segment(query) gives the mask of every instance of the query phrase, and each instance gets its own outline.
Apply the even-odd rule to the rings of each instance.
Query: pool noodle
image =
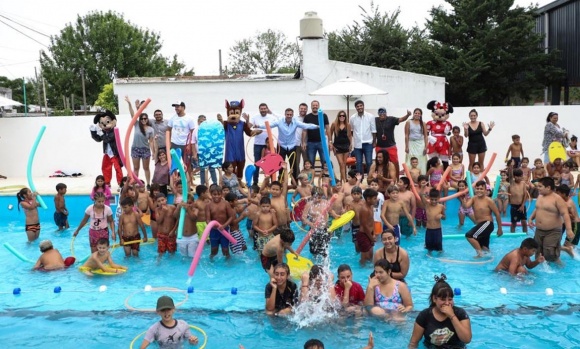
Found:
[[[501,182],[501,175],[497,175],[496,180],[494,184],[494,189],[492,195],[492,199],[494,200],[497,198]]]
[[[115,126],[114,130],[116,142],[118,153],[123,165],[127,167],[126,163],[125,156],[121,142],[120,132],[118,128],[116,127]],[[135,181],[139,182],[140,180],[135,176],[133,172],[131,172]]]
[[[410,172],[406,163],[403,163],[402,166],[405,173],[409,180],[411,181],[412,185],[410,185],[410,189],[414,195],[417,201],[421,202],[421,199],[417,191],[416,187],[413,182],[412,179]]]
[[[245,175],[247,186],[250,187],[253,185],[253,175],[256,170],[256,167],[253,165],[248,165],[245,170]]]
[[[47,127],[43,125],[40,129],[29,155],[27,166],[27,177],[29,186],[32,192],[37,192],[36,187],[34,184],[32,176],[32,166],[36,150],[41,139]],[[40,205],[44,209],[48,209],[46,204],[40,195],[37,195],[36,198]]]
[[[443,238],[446,239],[462,239],[466,238],[464,234],[443,234]],[[507,233],[505,234],[498,238],[505,237],[528,237],[528,233]],[[491,237],[497,237],[497,235],[491,235]]]
[[[276,152],[273,141],[273,137],[272,132],[269,121],[265,121],[265,125],[268,137],[269,143],[270,152],[273,154],[277,153]],[[275,181],[277,176],[276,173],[275,173],[271,175],[273,181]]]
[[[168,130],[166,130],[165,145],[166,150],[166,154],[170,151],[171,147],[171,139],[170,141],[171,136],[171,132]],[[166,156],[168,163],[168,168],[171,169],[172,167],[172,161],[171,156]],[[155,161],[158,159],[154,159]]]
[[[466,181],[468,184],[468,188],[465,189],[449,196],[444,197],[439,199],[439,202],[444,202],[457,197],[466,194],[469,190],[470,196],[474,197],[473,196],[473,189],[471,181],[471,174],[468,170],[466,173]],[[484,178],[487,174],[491,168],[492,165],[497,155],[496,153],[493,153],[490,159],[490,162],[488,167],[481,173],[476,182]]]
[[[202,235],[198,246],[189,269],[188,274],[189,277],[193,277],[204,247],[206,240],[207,240],[211,230],[215,227],[221,224],[215,220],[208,223]],[[233,237],[225,230],[220,230],[221,234],[229,240],[233,244],[237,243],[237,240]]]
[[[130,154],[127,150],[129,149],[129,139],[132,131],[135,125],[141,114],[151,101],[148,97],[141,105],[136,112],[132,118],[130,122],[125,136],[124,143],[124,148],[127,152],[125,154],[125,166],[129,177],[136,178],[136,175],[133,173],[131,165]],[[144,183],[140,179],[139,182]]]
[[[467,189],[471,198],[472,197],[474,196],[472,177],[470,170],[466,171],[466,175]]]
[[[321,142],[322,147],[330,178],[331,178],[331,183],[332,187],[336,186],[336,181],[332,164],[330,160],[330,155],[328,146],[328,142],[326,138],[325,128],[324,121],[324,114],[322,109],[318,109],[318,120]]]
[[[174,162],[177,163],[177,167],[180,174],[182,185],[182,192],[183,200],[187,203],[188,188],[187,184],[187,180],[185,172],[183,165],[180,160],[175,149],[171,149],[170,153],[173,158]],[[180,239],[182,238],[186,212],[185,207],[180,207],[180,214],[178,226],[178,231],[177,238]]]
[[[319,226],[324,222],[326,218],[325,218],[332,205],[337,198],[337,194],[334,194],[329,201],[327,206],[323,209],[317,220],[315,225],[318,227]],[[314,230],[314,229],[311,228],[306,235],[297,249],[295,250],[297,254],[300,254],[303,249],[310,238]]]
[[[24,256],[13,247],[7,242],[6,242],[2,245],[15,256],[22,261],[34,264],[36,262],[29,259]]]
[[[437,185],[436,189],[440,191],[443,183],[446,179],[450,172],[451,172],[452,168],[451,166],[448,166],[446,170],[444,172],[439,183]],[[409,179],[411,179],[410,177]]]
[[[178,170],[178,164],[182,163],[181,162],[182,156],[181,149],[177,148],[176,148],[174,149],[173,149],[176,153],[178,161],[173,161],[170,166],[168,166],[170,170],[170,174],[173,174],[174,172],[174,171]],[[170,156],[166,157],[170,159],[172,157]],[[185,170],[185,167],[184,168]]]

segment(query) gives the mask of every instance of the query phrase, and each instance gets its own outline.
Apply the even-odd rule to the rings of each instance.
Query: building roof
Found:
[[[546,5],[542,7],[538,8],[537,12],[538,14],[542,14],[545,13],[562,6],[569,2],[574,1],[576,0],[557,0],[553,2]]]
[[[152,83],[175,82],[224,82],[245,81],[243,82],[252,81],[293,80],[295,74],[257,74],[253,75],[247,74],[238,74],[234,75],[193,76],[177,76],[155,77],[139,77],[117,78],[115,82],[117,84]]]

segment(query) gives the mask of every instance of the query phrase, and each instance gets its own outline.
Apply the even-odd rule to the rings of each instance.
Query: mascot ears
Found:
[[[243,109],[244,107],[244,101],[243,99],[240,101],[234,101],[228,102],[228,100],[225,100],[225,106],[227,110],[234,109]]]
[[[435,100],[431,100],[427,105],[427,108],[432,111],[434,112],[436,110],[442,109],[446,111],[448,113],[446,114],[453,113],[453,108],[451,104],[447,102],[442,103]]]
[[[101,118],[106,116],[110,117],[111,120],[116,120],[116,116],[110,111],[109,110],[105,110],[105,112],[97,113],[94,118],[93,122],[95,123],[93,124],[98,124]]]

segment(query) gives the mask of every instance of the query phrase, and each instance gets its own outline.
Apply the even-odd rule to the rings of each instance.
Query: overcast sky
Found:
[[[0,76],[6,76],[11,79],[34,76],[34,67],[39,67],[39,51],[47,48],[51,40],[46,36],[57,35],[64,26],[91,11],[103,11],[112,10],[121,14],[132,23],[159,33],[163,43],[162,54],[167,57],[176,54],[189,68],[193,67],[197,75],[215,75],[219,72],[218,49],[222,49],[223,65],[228,65],[229,49],[236,41],[253,36],[256,32],[271,29],[283,31],[292,42],[299,36],[299,22],[305,12],[315,11],[322,20],[325,31],[329,32],[341,29],[361,18],[360,6],[370,9],[370,0],[303,0],[281,1],[249,0],[178,1],[170,0],[160,1],[110,0],[88,1],[38,0],[14,1],[4,0],[0,9]],[[434,6],[448,6],[444,1],[430,0],[390,0],[386,1],[376,1],[381,11],[393,12],[399,7],[401,11],[399,19],[404,27],[409,28],[416,24],[422,27],[429,16],[429,10]],[[554,1],[550,0],[515,0],[515,5],[527,6],[533,3],[542,6]],[[26,26],[38,32],[32,31],[22,26]],[[33,38],[27,38],[23,33]]]

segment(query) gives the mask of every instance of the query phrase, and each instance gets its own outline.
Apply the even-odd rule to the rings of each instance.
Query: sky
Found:
[[[370,9],[371,0],[294,0],[290,1],[240,0],[181,1],[169,0],[162,1],[108,0],[91,1],[81,0],[72,1],[54,0],[26,0],[22,1],[4,1],[0,9],[0,75],[10,79],[34,77],[36,68],[40,72],[39,53],[50,45],[50,36],[58,35],[65,26],[92,11],[106,11],[111,10],[123,15],[125,19],[138,26],[159,33],[163,44],[161,54],[171,58],[175,53],[188,69],[193,67],[197,75],[217,75],[219,71],[219,50],[222,49],[222,66],[228,66],[230,48],[238,41],[269,29],[282,31],[290,41],[296,41],[299,34],[299,24],[305,12],[314,11],[323,21],[324,31],[330,32],[342,29],[362,19],[360,5],[366,10]],[[442,6],[449,9],[448,4],[443,1],[429,0],[398,0],[374,1],[379,5],[379,10],[391,13],[400,8],[399,22],[407,29],[415,25],[423,27],[432,7]],[[541,7],[554,1],[550,0],[515,0],[515,5],[524,7],[534,3]]]

